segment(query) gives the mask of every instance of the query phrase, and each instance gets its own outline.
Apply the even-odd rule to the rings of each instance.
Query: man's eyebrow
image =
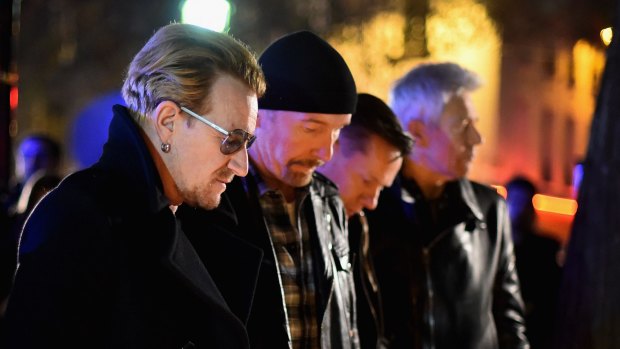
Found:
[[[305,122],[314,123],[317,124],[324,125],[327,123],[323,121],[311,118],[307,118],[309,119],[304,119],[300,121]]]

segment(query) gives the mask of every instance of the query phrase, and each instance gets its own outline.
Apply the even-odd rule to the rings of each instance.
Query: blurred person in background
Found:
[[[469,95],[480,85],[475,74],[453,63],[422,64],[411,70],[396,82],[391,92],[391,106],[404,128],[416,139],[416,149],[405,158],[401,172],[392,186],[381,193],[377,209],[368,213],[369,228],[371,232],[369,244],[384,305],[386,335],[392,348],[485,349],[528,348],[523,317],[523,308],[516,268],[508,214],[505,202],[492,188],[466,179],[476,146],[483,142],[475,124],[477,119]]]
[[[172,24],[159,29],[134,58],[129,67],[123,88],[123,94],[127,107],[116,105],[102,156],[92,167],[69,176],[37,205],[24,227],[19,247],[19,264],[6,313],[6,331],[0,343],[5,348],[250,348],[244,321],[233,313],[185,234],[175,212],[181,203],[213,210],[219,203],[221,194],[234,176],[245,176],[248,171],[247,149],[253,142],[257,111],[257,98],[265,89],[264,76],[255,58],[244,45],[227,35],[186,24]],[[237,245],[231,244],[219,248],[235,250]]]
[[[21,141],[15,154],[15,172],[14,183],[8,193],[3,199],[3,208],[6,214],[12,214],[15,210],[23,189],[28,181],[35,175],[42,176],[47,174],[52,175],[58,175],[59,170],[62,158],[62,149],[59,143],[47,135],[39,134],[33,134],[27,136]]]
[[[58,184],[61,178],[59,172],[60,165],[62,158],[62,149],[60,144],[49,136],[42,134],[32,134],[23,138],[19,145],[15,154],[15,171],[14,184],[1,199],[2,211],[0,215],[0,327],[2,327],[2,320],[12,283],[13,276],[17,263],[17,249],[20,232],[28,215],[41,198]]]
[[[384,187],[390,187],[402,164],[403,158],[410,153],[413,143],[411,137],[404,132],[395,115],[385,103],[373,95],[363,93],[358,95],[356,110],[351,119],[351,124],[342,129],[338,142],[335,145],[333,158],[318,170],[337,185],[346,210],[349,226],[349,239],[352,253],[355,257],[353,263],[356,286],[358,327],[362,349],[389,348],[384,333],[384,324],[380,290],[377,282],[372,259],[369,253],[369,229],[363,210],[375,210],[380,192]]]
[[[550,348],[553,335],[557,301],[561,280],[561,268],[558,262],[561,251],[561,244],[552,238],[543,235],[536,225],[537,217],[532,200],[537,191],[535,185],[527,178],[519,176],[512,179],[506,184],[507,193],[507,203],[511,221],[512,234],[515,248],[516,263],[525,307],[525,317],[529,339],[533,349]]]

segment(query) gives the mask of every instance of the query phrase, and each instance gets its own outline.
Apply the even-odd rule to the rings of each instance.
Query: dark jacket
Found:
[[[521,285],[522,294],[525,306],[525,320],[532,349],[543,349],[552,347],[552,337],[554,332],[558,298],[560,290],[562,270],[557,260],[561,246],[556,240],[542,235],[534,229],[520,229],[513,225],[513,236],[515,240],[515,249],[516,265]]]
[[[528,348],[523,317],[523,307],[516,270],[508,214],[504,200],[491,188],[464,179],[447,184],[441,198],[432,205],[423,197],[415,182],[398,178],[392,187],[384,190],[380,197],[378,208],[368,214],[371,237],[370,247],[381,289],[385,317],[386,333],[392,348],[457,349]]]
[[[69,176],[40,203],[26,223],[20,246],[20,262],[7,313],[8,332],[4,348],[248,348],[249,342],[243,321],[231,311],[183,231],[163,194],[161,182],[151,157],[137,127],[124,107],[115,106],[108,139],[101,159],[92,167]],[[219,246],[235,250],[236,246]],[[251,300],[251,289],[247,295]]]
[[[244,241],[261,250],[264,255],[260,267],[258,281],[247,326],[252,349],[281,349],[290,347],[285,314],[285,304],[277,267],[277,261],[258,198],[258,190],[252,176],[241,179],[236,178],[228,187],[217,210],[207,211],[184,208],[179,214],[183,216],[186,230],[193,241],[204,240],[201,230],[217,230],[224,234]],[[346,349],[359,347],[355,314],[355,295],[347,235],[346,216],[335,185],[319,174],[315,174],[310,187],[310,193],[302,203],[302,207],[308,220],[314,253],[313,257],[315,274],[319,325],[321,332],[321,344],[323,348]],[[235,274],[228,272],[227,265],[215,260],[206,263],[222,291],[238,287]],[[200,254],[212,255],[218,252],[209,252],[208,243],[198,243],[197,248]],[[239,251],[219,251],[220,254],[235,258],[240,257]],[[208,247],[203,250],[202,245]]]
[[[369,228],[365,214],[362,212],[349,218],[349,236],[350,246],[354,254],[353,268],[356,291],[358,328],[361,346],[362,349],[381,349],[388,348],[388,344],[385,335],[383,310],[381,296],[372,258],[369,248]]]

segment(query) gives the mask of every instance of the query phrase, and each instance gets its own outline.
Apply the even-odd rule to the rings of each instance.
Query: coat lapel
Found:
[[[162,263],[189,288],[193,291],[194,294],[206,304],[242,327],[245,325],[231,312],[219,290],[190,242],[182,231],[174,216],[170,213],[167,230],[170,238],[168,247],[164,250],[164,254],[162,259]]]
[[[239,319],[246,323],[250,313],[260,269],[261,262],[263,258],[263,251],[257,247],[234,235],[226,229],[212,224],[208,226],[208,221],[204,215],[205,211],[200,210],[188,213],[195,219],[198,214],[200,219],[192,222],[192,228],[188,230],[188,237],[192,245],[199,253],[199,257],[207,268],[211,277],[221,292],[228,306]]]

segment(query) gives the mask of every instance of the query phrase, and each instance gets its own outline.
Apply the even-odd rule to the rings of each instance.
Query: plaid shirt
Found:
[[[293,349],[320,349],[320,336],[318,324],[315,285],[311,241],[309,228],[303,208],[304,201],[309,197],[309,186],[297,189],[294,203],[287,204],[282,192],[269,189],[252,167],[251,172],[255,179],[259,190],[259,200],[271,237],[278,264],[278,271],[281,281],[286,307],[286,316],[289,334]]]

